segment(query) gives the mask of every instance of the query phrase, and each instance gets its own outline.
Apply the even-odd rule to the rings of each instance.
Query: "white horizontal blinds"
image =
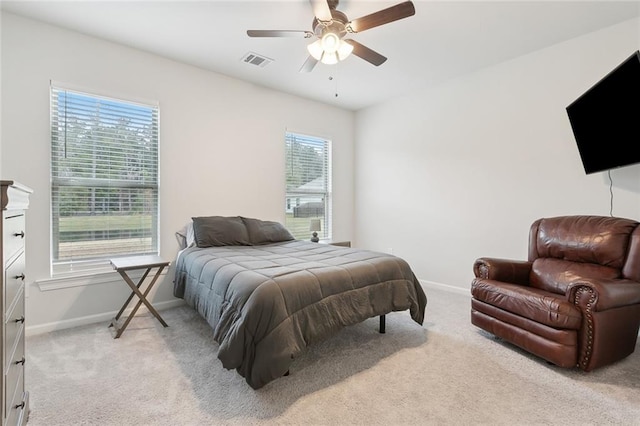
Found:
[[[297,239],[310,240],[312,232],[310,226],[312,219],[320,219],[322,229],[318,233],[319,238],[330,238],[331,234],[331,166],[330,141],[320,138],[287,132],[285,139],[286,165],[286,195],[285,206],[286,216],[285,225]]]
[[[51,123],[52,235],[52,258],[55,273],[55,264],[70,264],[79,261],[106,259],[118,255],[158,253],[158,107],[105,98],[53,87],[51,91]]]

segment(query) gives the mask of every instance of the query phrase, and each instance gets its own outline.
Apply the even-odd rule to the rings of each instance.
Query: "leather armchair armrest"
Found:
[[[576,298],[579,298],[581,293],[588,292],[593,299],[590,301],[591,309],[595,312],[636,304],[640,304],[640,282],[630,280],[620,279],[618,280],[581,280],[570,284],[567,289],[566,294],[567,300],[576,304]]]
[[[475,276],[479,278],[489,279],[516,284],[525,285],[529,285],[529,275],[532,266],[532,262],[526,261],[483,257],[476,260],[473,268]]]

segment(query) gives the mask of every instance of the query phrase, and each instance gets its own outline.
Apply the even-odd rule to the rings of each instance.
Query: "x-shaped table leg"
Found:
[[[165,266],[160,264],[153,278],[143,293],[139,290],[144,281],[153,267],[147,268],[145,272],[136,285],[127,274],[125,270],[118,270],[119,274],[132,290],[132,292],[116,316],[112,321],[110,325],[116,329],[116,333],[115,338],[119,338],[127,327],[141,305],[144,303],[147,308],[158,320],[164,327],[168,327],[167,323],[166,323],[157,311],[147,299],[147,296],[162,272]],[[132,311],[126,319],[122,326],[118,327],[117,321],[118,321],[134,296],[135,294],[139,299]]]

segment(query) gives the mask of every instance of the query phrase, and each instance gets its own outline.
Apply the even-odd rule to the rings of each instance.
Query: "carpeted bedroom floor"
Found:
[[[387,320],[387,334],[377,333],[378,319],[372,319],[345,329],[335,336],[313,347],[293,364],[290,375],[274,381],[256,392],[236,372],[225,370],[216,358],[217,344],[212,340],[209,325],[187,306],[161,312],[170,327],[165,329],[148,313],[135,319],[120,339],[114,340],[105,323],[27,337],[26,380],[31,402],[30,426],[79,425],[239,425],[266,424],[291,425],[466,425],[475,424],[508,425],[640,425],[640,342],[634,354],[619,363],[588,373],[554,367],[473,327],[469,322],[470,299],[468,295],[426,285],[428,301],[425,323],[422,327],[413,322],[407,312],[389,314]]]

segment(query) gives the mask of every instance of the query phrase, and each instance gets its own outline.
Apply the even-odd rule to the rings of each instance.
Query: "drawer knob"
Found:
[[[21,317],[14,320],[17,323],[24,323],[25,319],[24,315],[23,317],[22,315]]]
[[[23,273],[19,275],[17,275],[16,274],[15,279],[20,279],[24,281],[25,277],[24,273]]]
[[[22,231],[18,233],[14,233],[14,236],[24,238],[25,235],[24,231]]]
[[[25,401],[22,401],[21,403],[14,406],[15,409],[22,409],[24,408],[26,404],[25,405]]]
[[[16,361],[13,363],[17,365],[21,364],[24,365],[26,360],[24,356],[18,361]]]

